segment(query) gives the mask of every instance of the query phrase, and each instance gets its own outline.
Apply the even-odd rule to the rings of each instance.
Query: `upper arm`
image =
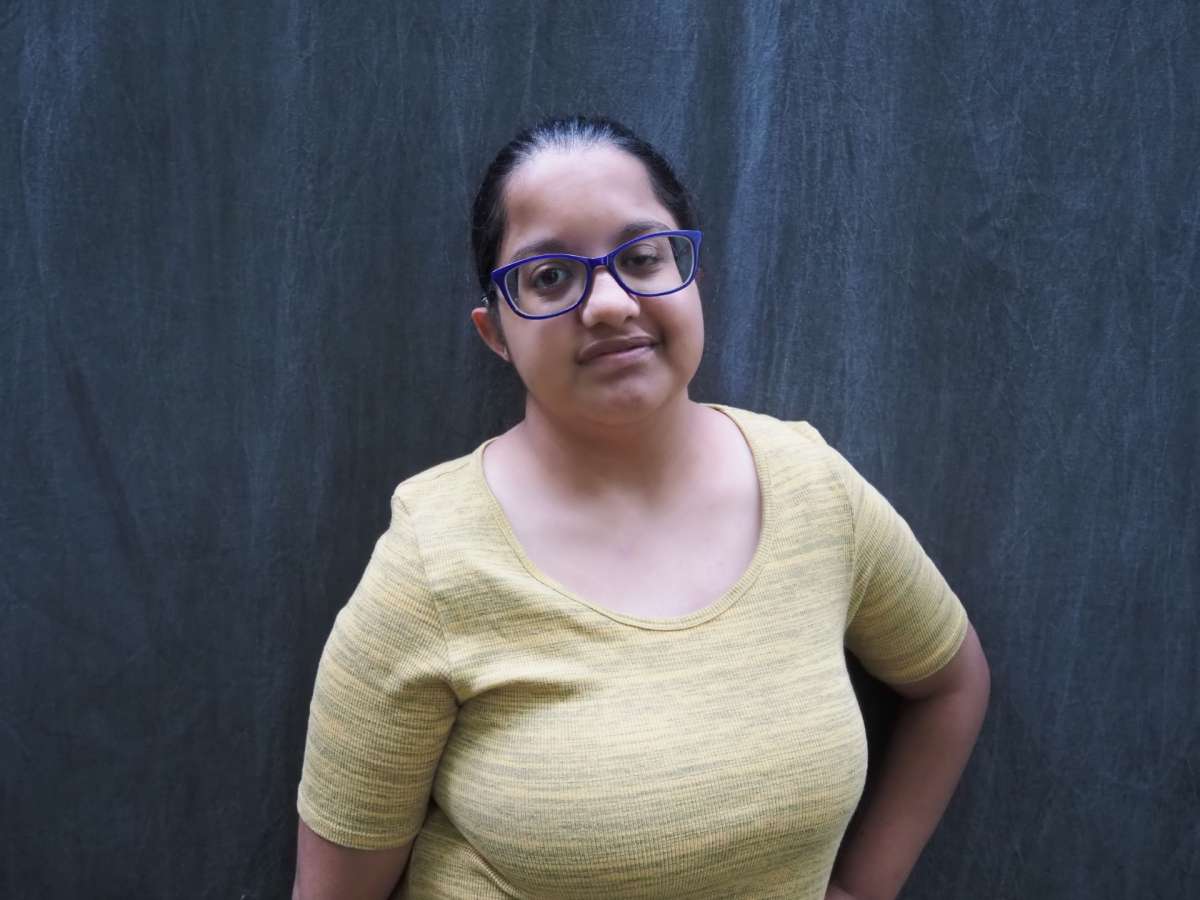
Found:
[[[394,494],[392,524],[378,540],[364,574],[349,601],[338,614],[321,655],[315,678],[296,807],[301,819],[324,838],[348,849],[379,850],[395,848],[421,831],[439,762],[458,711],[445,636],[432,590],[426,578],[411,522],[401,500]]]
[[[916,700],[951,693],[960,690],[978,687],[990,692],[990,670],[974,626],[968,623],[967,633],[957,652],[948,663],[931,675],[913,682],[888,685],[896,692],[909,699]]]
[[[406,865],[415,838],[398,847],[375,850],[363,850],[344,847],[329,841],[315,832],[301,819],[298,826],[296,872],[292,895],[293,900],[385,900],[391,895]]]
[[[851,534],[849,539],[850,579],[845,635],[846,646],[870,674],[906,697],[915,698],[956,691],[973,680],[986,679],[987,666],[965,609],[901,515],[886,498],[807,422],[792,423],[796,432],[824,449],[829,466],[844,492]]]

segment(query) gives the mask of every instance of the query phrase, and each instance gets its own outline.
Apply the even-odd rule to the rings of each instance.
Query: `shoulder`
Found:
[[[766,445],[767,449],[787,449],[802,446],[826,448],[829,446],[817,428],[808,421],[803,419],[795,420],[784,419],[765,413],[724,404],[709,404],[728,415]]]
[[[803,504],[841,508],[846,505],[847,493],[841,455],[824,438],[816,426],[804,419],[784,419],[766,413],[729,406],[716,405],[736,421],[743,430],[769,476],[770,487],[788,507]]]
[[[458,504],[474,490],[473,469],[473,454],[467,454],[437,464],[410,476],[397,484],[392,493],[393,501],[398,501],[412,516],[432,507],[436,507],[440,504]]]
[[[487,550],[493,515],[486,486],[479,472],[478,448],[471,453],[440,463],[408,477],[395,487],[392,495],[393,529],[399,521],[411,554],[418,558],[432,591],[440,590],[446,579],[458,579],[470,571],[481,551]]]

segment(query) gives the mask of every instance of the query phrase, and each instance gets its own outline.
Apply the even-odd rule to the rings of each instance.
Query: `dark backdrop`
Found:
[[[6,897],[284,898],[294,865],[295,801],[312,680],[322,643],[387,523],[389,492],[403,477],[471,449],[522,414],[513,381],[472,332],[466,217],[483,166],[519,125],[545,112],[614,114],[664,148],[700,196],[705,231],[707,350],[692,396],[811,421],[897,505],[968,608],[992,664],[992,707],[963,783],[905,890],[905,898],[1144,898],[1186,896],[1200,877],[1198,376],[1200,253],[1200,16],[1193,2],[619,3],[8,2],[0,13],[3,296],[0,305],[0,686],[0,894]],[[856,670],[878,752],[890,697]]]

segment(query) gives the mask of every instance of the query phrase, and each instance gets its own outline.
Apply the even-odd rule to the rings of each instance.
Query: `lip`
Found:
[[[607,369],[636,363],[643,358],[653,353],[655,344],[642,345],[623,350],[605,353],[593,357],[582,365],[592,368]]]
[[[644,349],[653,346],[654,342],[648,335],[609,339],[595,342],[584,348],[579,355],[578,360],[582,365],[599,358],[607,356],[632,358],[640,354],[630,352]]]

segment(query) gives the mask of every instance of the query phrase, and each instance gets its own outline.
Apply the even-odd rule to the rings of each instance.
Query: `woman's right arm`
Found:
[[[295,803],[299,817],[294,900],[386,900],[396,889],[410,857],[412,842],[426,818],[437,769],[459,709],[442,617],[427,578],[414,527],[398,488],[392,495],[390,526],[377,540],[369,562],[348,602],[337,614],[321,655],[313,687],[301,776]],[[400,835],[411,837],[398,847]],[[384,848],[367,850],[348,845]]]
[[[362,850],[345,847],[331,842],[317,834],[301,819],[298,827],[296,872],[291,900],[387,900],[394,890],[407,863],[413,840],[398,847],[378,850]]]

